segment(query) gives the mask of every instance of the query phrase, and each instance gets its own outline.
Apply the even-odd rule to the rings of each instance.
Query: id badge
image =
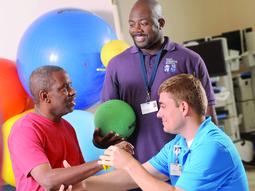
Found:
[[[140,104],[142,113],[143,115],[146,114],[158,111],[157,101],[153,100],[155,101],[151,101]]]
[[[177,163],[178,164],[171,163],[170,166],[170,175],[175,176],[180,176],[181,175],[182,167],[181,165]]]

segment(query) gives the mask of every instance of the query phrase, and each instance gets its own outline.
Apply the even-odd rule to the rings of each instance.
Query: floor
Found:
[[[255,191],[255,163],[251,165],[246,164],[245,167],[248,179],[249,185],[249,187],[250,191]],[[15,191],[15,189],[13,187],[9,186],[5,186],[3,189],[3,191]]]

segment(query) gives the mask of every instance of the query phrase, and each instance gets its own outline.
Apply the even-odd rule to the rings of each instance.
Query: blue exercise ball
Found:
[[[105,150],[104,149],[100,149],[94,146],[93,141],[92,143],[94,130],[95,129],[94,124],[94,114],[91,113],[86,111],[80,110],[74,110],[74,111],[68,114],[63,117],[65,119],[74,127],[82,153],[85,160],[87,162],[99,159],[99,156],[103,154]],[[97,173],[98,174],[103,174],[103,173],[111,171],[113,169],[108,169],[110,170],[103,170]]]
[[[43,15],[33,22],[23,35],[19,44],[17,55],[17,68],[20,80],[27,92],[31,95],[29,91],[29,77],[33,70],[43,65],[57,65],[65,69],[68,73],[72,81],[77,93],[75,109],[86,109],[93,105],[99,101],[100,95],[105,74],[104,67],[100,59],[101,48],[108,42],[116,38],[116,34],[108,23],[98,16],[90,12],[79,9],[60,9],[49,12]]]

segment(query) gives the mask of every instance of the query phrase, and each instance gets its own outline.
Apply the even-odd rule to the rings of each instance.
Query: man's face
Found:
[[[59,72],[55,72],[52,74],[54,81],[54,82],[48,92],[48,95],[51,102],[50,106],[50,110],[54,116],[62,116],[70,112],[72,112],[75,105],[75,100],[74,102],[75,94],[75,90],[71,87],[71,82],[67,74],[63,71],[57,71]]]
[[[141,49],[146,49],[151,50],[156,43],[161,40],[161,35],[162,37],[160,26],[158,21],[155,17],[154,19],[153,16],[151,12],[147,6],[143,7],[140,6],[133,8],[130,13],[129,20],[129,32],[136,46],[140,48]]]
[[[181,128],[184,126],[184,119],[183,117],[181,108],[178,106],[175,100],[171,98],[171,94],[169,93],[163,92],[161,93],[160,94],[159,102],[160,104],[160,108],[157,114],[157,117],[161,119],[164,127],[164,131],[169,133],[176,134],[180,133]]]

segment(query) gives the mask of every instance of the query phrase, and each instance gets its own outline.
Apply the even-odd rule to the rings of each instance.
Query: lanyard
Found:
[[[156,74],[160,60],[160,59],[162,52],[163,48],[162,47],[158,53],[157,53],[153,69],[152,74],[149,81],[148,81],[146,69],[144,56],[141,50],[139,50],[140,62],[141,69],[143,77],[144,82],[145,84],[147,96],[146,100],[147,102],[150,101],[151,97],[151,88],[156,76]]]

